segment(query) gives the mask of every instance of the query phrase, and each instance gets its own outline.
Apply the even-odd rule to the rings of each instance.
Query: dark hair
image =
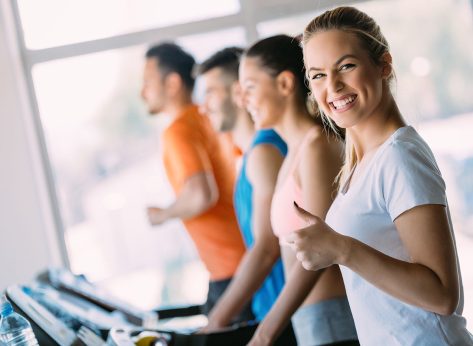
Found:
[[[259,41],[253,45],[245,52],[245,56],[259,59],[261,67],[274,77],[284,71],[290,71],[295,76],[296,84],[296,91],[301,103],[306,103],[307,97],[310,91],[306,83],[305,76],[305,69],[303,59],[303,53],[298,38],[285,35],[277,35]]]
[[[230,76],[234,80],[238,80],[238,74],[240,59],[243,53],[243,49],[238,47],[229,47],[221,50],[215,53],[199,65],[197,72],[200,75],[204,74],[210,70],[214,68],[221,68],[226,75]]]
[[[146,58],[149,59],[155,58],[157,61],[158,67],[164,77],[173,72],[179,75],[187,89],[192,92],[195,83],[195,79],[192,74],[195,63],[195,61],[193,57],[179,46],[173,43],[163,43],[150,47],[146,53]]]

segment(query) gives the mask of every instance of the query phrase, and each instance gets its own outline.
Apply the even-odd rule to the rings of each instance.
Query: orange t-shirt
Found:
[[[233,200],[233,191],[235,179],[235,158],[233,153],[229,151],[228,138],[221,138],[213,129],[207,117],[199,113],[197,106],[193,105],[185,108],[181,114],[165,131],[163,137],[163,151],[164,165],[170,182],[178,195],[186,180],[195,174],[207,172],[213,174],[219,190],[219,199],[215,206],[200,215],[183,221],[185,226],[194,242],[201,258],[210,273],[210,280],[220,280],[229,278],[233,276],[244,253],[245,248],[234,211]]]

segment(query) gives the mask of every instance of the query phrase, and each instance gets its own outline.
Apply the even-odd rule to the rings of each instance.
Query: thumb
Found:
[[[313,224],[316,222],[317,218],[316,216],[307,211],[301,207],[294,201],[294,207],[299,217],[309,224]]]

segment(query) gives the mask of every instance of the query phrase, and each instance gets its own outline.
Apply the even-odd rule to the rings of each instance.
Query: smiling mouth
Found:
[[[341,99],[330,102],[329,103],[332,108],[339,111],[348,109],[353,102],[357,99],[357,95],[351,95]]]

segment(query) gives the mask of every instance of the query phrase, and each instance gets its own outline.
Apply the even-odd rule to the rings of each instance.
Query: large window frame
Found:
[[[38,207],[43,213],[41,220],[35,213],[31,222],[42,222],[41,227],[45,229],[47,238],[44,242],[52,253],[49,259],[38,255],[38,266],[49,260],[48,265],[59,263],[65,267],[71,269],[65,238],[66,231],[50,156],[46,142],[45,133],[41,119],[33,78],[33,69],[38,64],[112,50],[148,45],[165,40],[176,40],[183,37],[239,27],[243,29],[247,43],[251,43],[259,38],[258,25],[270,21],[324,10],[342,5],[354,5],[373,1],[370,0],[239,0],[240,10],[235,14],[145,30],[87,41],[41,49],[29,49],[25,42],[17,0],[0,2],[0,15],[5,21],[2,26],[7,28],[5,37],[10,49],[7,53],[12,63],[14,75],[18,77],[18,85],[14,85],[21,104],[14,110],[25,115],[25,130],[31,151],[29,159],[33,160],[33,181],[39,182],[37,190],[25,193],[26,198],[39,194],[39,200],[42,205]],[[470,8],[473,14],[473,0],[469,0]],[[463,267],[464,281],[467,270]]]
[[[36,64],[62,59],[111,50],[149,44],[167,40],[176,40],[180,37],[233,28],[237,26],[243,27],[248,44],[255,41],[259,38],[257,27],[259,23],[271,20],[318,10],[322,10],[336,6],[365,2],[368,0],[319,0],[314,4],[314,0],[300,0],[296,1],[286,0],[257,1],[249,0],[240,0],[240,11],[235,14],[156,28],[87,41],[41,49],[30,49],[26,46],[18,4],[16,0],[12,0],[8,9],[13,20],[14,29],[20,52],[29,103],[30,111],[34,128],[35,140],[40,154],[42,169],[45,175],[47,195],[54,224],[54,230],[59,240],[61,258],[65,267],[70,268],[65,239],[65,228],[54,180],[54,175],[42,125],[33,78],[32,70]]]

